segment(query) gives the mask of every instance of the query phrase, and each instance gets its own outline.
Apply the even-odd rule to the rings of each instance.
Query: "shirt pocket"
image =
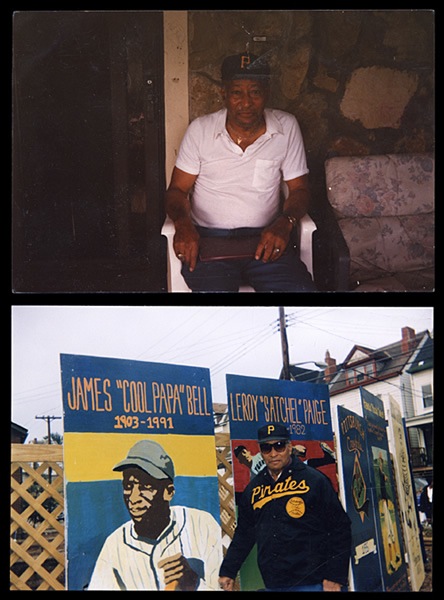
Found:
[[[270,191],[280,184],[281,175],[280,172],[280,165],[279,161],[275,160],[257,159],[255,165],[253,177],[253,187],[260,191]]]

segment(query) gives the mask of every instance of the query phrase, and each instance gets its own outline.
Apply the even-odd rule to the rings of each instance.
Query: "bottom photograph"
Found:
[[[12,342],[10,590],[127,591],[269,591],[432,592],[434,437],[434,307],[230,306],[15,306],[11,308]]]

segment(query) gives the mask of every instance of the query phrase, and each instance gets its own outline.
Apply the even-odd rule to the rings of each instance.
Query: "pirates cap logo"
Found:
[[[249,55],[242,55],[241,58],[241,69],[243,69],[247,66],[250,65],[251,60]]]

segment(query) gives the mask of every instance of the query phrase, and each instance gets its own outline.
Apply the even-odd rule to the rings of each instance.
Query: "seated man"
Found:
[[[259,292],[281,292],[314,291],[315,287],[310,275],[291,244],[291,233],[298,220],[306,214],[309,203],[308,170],[302,136],[296,118],[289,113],[265,107],[269,92],[270,68],[264,59],[249,54],[228,56],[222,63],[222,92],[225,108],[194,120],[189,126],[182,141],[166,197],[166,211],[175,224],[174,251],[182,263],[182,274],[191,291],[237,291],[241,283],[246,282]],[[230,239],[257,234],[257,244],[251,256],[207,261],[199,259],[199,245],[201,237],[224,236]],[[288,194],[281,205],[281,181],[286,183]]]

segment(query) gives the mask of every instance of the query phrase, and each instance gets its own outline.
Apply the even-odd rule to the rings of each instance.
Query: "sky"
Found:
[[[11,306],[12,373],[12,421],[28,430],[27,443],[36,438],[40,440],[47,434],[47,422],[35,416],[63,417],[60,369],[60,354],[76,354],[209,368],[214,403],[226,403],[225,375],[230,374],[278,379],[283,364],[278,306],[31,306]],[[409,326],[417,332],[428,330],[433,334],[433,307],[368,307],[285,306],[290,364],[309,361],[324,361],[326,350],[340,364],[356,344],[375,349],[400,340],[402,327]],[[62,418],[51,420],[51,431],[63,434]],[[307,362],[306,368],[317,368],[314,364]]]

